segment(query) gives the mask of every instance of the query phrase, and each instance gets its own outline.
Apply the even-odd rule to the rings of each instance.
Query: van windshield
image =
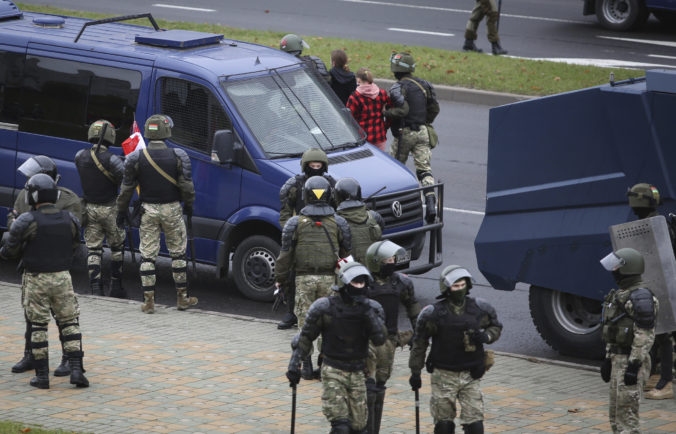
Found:
[[[273,70],[271,75],[259,76],[248,79],[224,81],[222,86],[270,159],[301,155],[306,149],[318,147],[325,150],[342,149],[361,145],[365,140],[364,135],[348,111],[337,104],[338,100],[329,87],[317,80],[322,80],[303,68],[285,71]]]

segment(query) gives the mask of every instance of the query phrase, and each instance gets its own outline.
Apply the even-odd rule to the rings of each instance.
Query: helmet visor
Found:
[[[608,271],[614,271],[623,266],[626,262],[624,259],[618,256],[613,252],[607,255],[607,256],[600,260],[600,262],[604,268]]]
[[[383,259],[389,258],[395,256],[405,256],[406,254],[405,249],[393,242],[388,240],[384,240],[378,247],[375,252],[375,257]]]
[[[347,266],[345,270],[340,274],[340,278],[343,284],[348,284],[357,277],[363,275],[367,276],[369,282],[373,281],[372,277],[368,269],[364,266],[360,264],[356,264],[358,265]]]
[[[17,170],[27,178],[29,178],[34,175],[42,172],[42,168],[38,162],[33,158],[31,157],[22,164],[21,164]]]
[[[469,278],[471,282],[473,279],[469,271],[463,268],[458,268],[448,273],[444,278],[444,282],[445,286],[449,287],[458,280],[462,278]]]

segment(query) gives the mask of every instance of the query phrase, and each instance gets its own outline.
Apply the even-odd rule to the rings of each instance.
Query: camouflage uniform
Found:
[[[297,370],[299,363],[312,351],[312,342],[321,334],[324,338],[322,345],[324,360],[321,370],[322,391],[322,411],[333,427],[349,425],[350,429],[359,432],[365,428],[367,420],[366,403],[366,391],[364,371],[369,339],[376,345],[382,345],[386,338],[386,329],[383,321],[384,315],[379,304],[364,297],[352,298],[343,294],[341,289],[341,294],[317,299],[309,309],[306,321],[300,332],[298,342],[289,364],[289,371]]]
[[[104,295],[101,283],[101,267],[104,237],[106,239],[111,251],[111,285],[110,296],[126,297],[121,285],[121,275],[124,258],[124,244],[125,234],[124,229],[118,227],[115,220],[116,212],[115,201],[124,172],[123,162],[118,156],[109,152],[104,143],[80,150],[75,157],[75,163],[79,173],[85,200],[85,208],[82,222],[84,227],[84,237],[88,250],[87,264],[91,288],[93,293],[100,295]]]
[[[31,381],[31,385],[42,388],[49,388],[48,371],[48,351],[47,328],[51,317],[50,310],[58,324],[64,354],[69,360],[73,372],[67,371],[73,375],[77,369],[79,376],[76,383],[71,375],[71,383],[83,388],[89,384],[82,374],[82,360],[83,356],[79,323],[79,307],[75,296],[69,271],[72,259],[72,253],[80,246],[80,228],[78,220],[72,213],[60,210],[50,203],[41,205],[38,210],[21,214],[12,224],[7,243],[0,251],[0,256],[4,259],[22,256],[25,269],[22,279],[22,301],[26,317],[29,322],[31,332],[30,343],[37,376]]]
[[[482,299],[468,296],[461,291],[450,291],[451,284],[465,277],[468,292],[471,287],[471,277],[467,271],[457,266],[448,266],[442,273],[440,287],[444,299],[423,309],[418,317],[410,355],[409,364],[413,377],[417,375],[418,381],[424,364],[432,375],[432,394],[429,407],[435,423],[435,432],[446,432],[451,426],[454,430],[454,419],[457,413],[456,401],[460,404],[462,411],[460,418],[466,433],[483,432],[484,407],[482,395],[480,391],[480,379],[486,371],[486,355],[482,345],[495,342],[501,335],[502,327],[492,306]],[[433,342],[429,357],[425,362],[425,355],[429,339]],[[462,272],[459,278],[456,272]],[[460,296],[455,298],[453,292]]]
[[[357,262],[364,263],[367,248],[374,242],[380,240],[385,223],[381,215],[375,211],[367,210],[365,205],[360,201],[344,201],[337,208],[337,214],[342,217],[348,222],[352,236],[352,255]]]
[[[187,297],[187,268],[186,251],[187,241],[186,230],[180,201],[184,201],[186,214],[192,215],[192,207],[195,197],[194,186],[192,180],[190,159],[183,150],[176,148],[168,148],[162,140],[151,140],[148,144],[147,150],[155,162],[170,176],[176,181],[176,186],[165,179],[149,162],[143,151],[137,151],[127,156],[124,177],[117,203],[118,219],[124,219],[128,209],[129,202],[137,185],[140,185],[140,199],[142,203],[142,215],[139,230],[140,242],[139,249],[142,258],[140,267],[141,283],[144,293],[144,304],[142,310],[147,313],[154,313],[154,293],[156,280],[155,269],[155,260],[159,252],[160,244],[160,233],[164,231],[167,248],[172,260],[172,274],[177,292],[177,306],[180,311],[198,303],[196,297]]]
[[[499,16],[497,4],[496,4],[495,0],[476,0],[476,4],[466,25],[465,38],[467,40],[477,40],[477,31],[479,24],[484,17],[486,17],[487,37],[490,43],[499,42],[498,30],[497,25]]]
[[[639,433],[639,402],[645,382],[650,375],[651,363],[649,352],[655,338],[654,324],[658,308],[658,302],[650,290],[645,288],[640,275],[624,277],[619,283],[620,289],[611,291],[604,302],[603,334],[606,345],[606,356],[610,361],[611,370],[610,383],[609,419],[613,433]],[[625,385],[625,374],[630,363],[640,363],[636,385]]]

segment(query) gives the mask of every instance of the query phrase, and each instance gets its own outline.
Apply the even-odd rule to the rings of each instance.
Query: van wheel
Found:
[[[275,275],[275,263],[281,247],[278,242],[266,236],[256,235],[245,239],[236,247],[233,257],[233,277],[238,290],[247,298],[258,301],[273,301]]]
[[[604,27],[611,30],[622,31],[633,29],[642,26],[647,20],[649,15],[649,11],[642,0],[596,0],[595,8],[598,21]]]
[[[530,311],[534,323],[540,335],[549,345],[563,355],[579,357],[589,359],[599,359],[603,357],[605,350],[602,340],[601,311],[602,304],[598,301],[570,294],[531,285],[529,296]]]

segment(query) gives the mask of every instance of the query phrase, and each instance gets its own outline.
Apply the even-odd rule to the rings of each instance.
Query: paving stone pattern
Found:
[[[39,390],[27,385],[32,373],[12,374],[10,368],[22,354],[24,326],[19,286],[11,284],[0,285],[0,364],[0,419],[41,425],[47,428],[99,433],[155,432],[162,433],[205,433],[209,432],[282,433],[290,431],[291,390],[284,376],[290,353],[290,341],[296,330],[277,331],[275,322],[199,310],[177,311],[175,307],[157,306],[155,315],[142,314],[139,302],[92,296],[79,296],[86,371],[92,387],[77,390],[66,378],[51,377],[51,390]],[[486,404],[486,432],[526,433],[545,432],[553,433],[610,431],[607,419],[607,387],[596,373],[577,366],[555,364],[498,353],[495,366],[486,375],[482,383]],[[414,397],[408,386],[408,350],[398,350],[394,373],[388,385],[382,433],[415,433]],[[305,433],[328,432],[329,426],[321,411],[321,383],[301,381],[298,390],[296,431]],[[676,432],[676,402],[668,401],[642,401],[642,422],[645,432]],[[433,423],[429,414],[429,377],[424,373],[421,394],[421,432],[433,432]],[[51,369],[56,368],[61,355],[56,326],[52,321],[49,332]]]

